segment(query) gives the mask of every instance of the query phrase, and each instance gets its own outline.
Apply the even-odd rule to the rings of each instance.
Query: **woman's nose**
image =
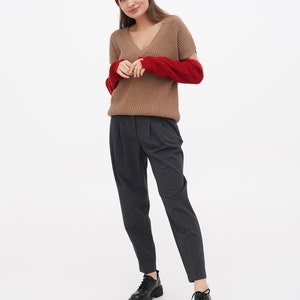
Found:
[[[129,7],[134,6],[135,2],[135,0],[127,0],[128,4],[128,6],[131,6]]]

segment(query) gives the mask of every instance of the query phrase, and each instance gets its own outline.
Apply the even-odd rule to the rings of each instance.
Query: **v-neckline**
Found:
[[[150,42],[145,48],[141,49],[137,46],[130,33],[129,28],[128,26],[127,28],[127,32],[132,43],[137,50],[142,53],[143,52],[147,50],[153,43],[157,37],[160,33],[164,24],[165,20],[162,20],[160,26],[160,27],[157,32],[154,36]]]

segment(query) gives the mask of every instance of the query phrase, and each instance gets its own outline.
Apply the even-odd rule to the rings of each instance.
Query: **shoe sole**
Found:
[[[150,296],[150,300],[152,300],[152,298],[157,298],[162,296],[163,294],[163,288],[161,284],[160,286],[159,286],[153,290]]]

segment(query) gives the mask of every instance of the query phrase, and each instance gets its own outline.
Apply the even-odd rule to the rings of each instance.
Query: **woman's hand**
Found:
[[[143,75],[145,71],[144,67],[143,69],[142,66],[141,61],[144,59],[140,58],[132,63],[129,71],[130,75],[134,77],[135,78],[143,76]]]
[[[131,62],[127,60],[124,60],[120,62],[117,69],[117,72],[121,77],[126,78],[130,78],[131,76],[131,70],[130,72],[132,65],[132,63]]]

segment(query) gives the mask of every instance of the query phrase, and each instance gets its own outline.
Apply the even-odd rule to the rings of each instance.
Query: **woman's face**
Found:
[[[119,0],[119,5],[122,11],[129,17],[133,19],[136,19],[144,15],[149,7],[149,0]]]

